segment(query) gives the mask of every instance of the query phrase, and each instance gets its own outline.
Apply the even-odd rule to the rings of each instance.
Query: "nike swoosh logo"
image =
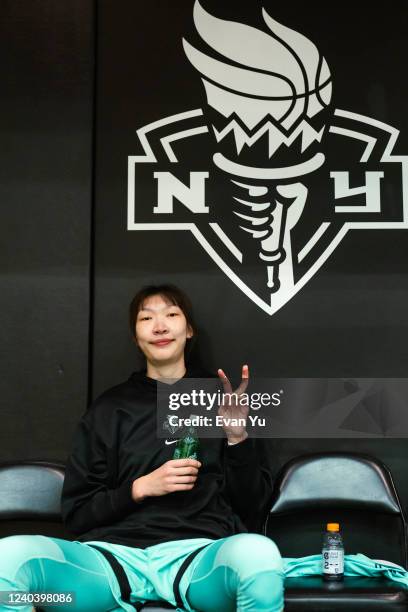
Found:
[[[175,443],[179,441],[178,439],[174,440],[167,440],[166,438],[165,443],[167,445],[169,445]]]

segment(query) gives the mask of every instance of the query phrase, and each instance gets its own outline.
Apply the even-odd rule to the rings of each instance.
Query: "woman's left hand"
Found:
[[[242,366],[242,379],[240,384],[237,389],[233,392],[230,381],[222,369],[218,369],[218,375],[223,385],[224,394],[233,394],[229,396],[219,405],[218,414],[223,417],[223,427],[229,442],[236,443],[243,441],[248,435],[246,428],[246,422],[249,410],[249,402],[241,403],[241,399],[248,385],[249,379],[249,369],[247,365]],[[245,424],[237,425],[233,425],[231,419],[244,419]]]

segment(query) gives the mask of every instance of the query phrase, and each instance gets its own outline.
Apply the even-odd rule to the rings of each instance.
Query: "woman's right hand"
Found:
[[[152,472],[133,481],[132,488],[132,497],[134,501],[139,502],[145,498],[151,496],[161,496],[173,492],[191,490],[194,486],[198,473],[198,469],[202,466],[199,461],[192,459],[177,459],[168,461]]]

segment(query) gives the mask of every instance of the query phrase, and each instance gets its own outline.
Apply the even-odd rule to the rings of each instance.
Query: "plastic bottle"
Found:
[[[323,579],[329,581],[341,581],[344,577],[344,549],[342,537],[340,531],[340,527],[338,523],[328,523],[327,526],[323,541],[322,554],[322,569]]]
[[[184,433],[183,437],[179,440],[174,451],[173,455],[173,459],[190,458],[198,460],[199,442],[197,435],[196,430],[194,426],[189,426]]]

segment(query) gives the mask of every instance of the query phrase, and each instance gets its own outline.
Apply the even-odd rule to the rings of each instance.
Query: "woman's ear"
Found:
[[[186,335],[187,339],[191,339],[194,335],[193,329],[192,329],[191,325],[188,325],[187,328],[187,333]]]

